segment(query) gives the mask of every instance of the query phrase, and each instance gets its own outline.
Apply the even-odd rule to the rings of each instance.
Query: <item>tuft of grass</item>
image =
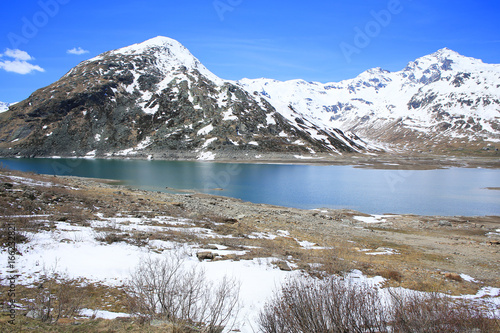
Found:
[[[389,269],[384,269],[386,270],[378,271],[377,274],[387,279],[392,280],[397,282],[401,282],[403,278],[403,274],[398,271]]]

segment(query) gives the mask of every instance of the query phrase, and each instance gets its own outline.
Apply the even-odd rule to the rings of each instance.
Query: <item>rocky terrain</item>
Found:
[[[0,156],[42,157],[52,156],[123,157],[174,159],[252,159],[261,154],[281,156],[338,156],[345,153],[378,153],[384,151],[394,154],[412,154],[426,152],[441,154],[498,156],[500,93],[500,67],[462,56],[448,48],[418,59],[399,72],[389,72],[379,68],[366,71],[355,79],[325,84],[299,80],[283,82],[267,79],[231,81],[218,78],[177,41],[164,37],[157,37],[142,43],[107,52],[81,63],[56,82],[35,92],[27,99],[9,107],[9,111],[0,114]]]

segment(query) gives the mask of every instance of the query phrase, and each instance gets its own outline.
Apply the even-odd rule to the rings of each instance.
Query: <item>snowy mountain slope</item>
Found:
[[[53,84],[37,91],[11,110],[9,119],[0,122],[0,154],[24,156],[49,156],[53,155],[76,156],[149,156],[161,158],[187,158],[210,159],[221,157],[253,157],[260,153],[307,154],[364,151],[365,142],[352,135],[345,135],[342,131],[321,126],[297,113],[292,122],[284,117],[267,101],[244,90],[234,82],[220,79],[203,66],[189,51],[176,41],[165,37],[156,37],[146,42],[107,52],[81,63]]]
[[[9,103],[1,102],[0,103],[0,113],[4,112],[8,110],[10,104]]]
[[[398,72],[391,72],[376,68],[364,72],[354,79],[325,84],[298,80],[282,82],[268,79],[241,79],[238,83],[248,91],[255,91],[269,102],[286,117],[288,107],[313,119],[324,126],[339,128],[346,132],[352,132],[363,138],[394,144],[409,143],[418,137],[423,141],[432,139],[446,143],[453,139],[480,140],[498,142],[500,138],[500,65],[485,64],[480,60],[465,57],[448,49],[442,49],[435,53],[418,59],[408,64],[406,68]]]

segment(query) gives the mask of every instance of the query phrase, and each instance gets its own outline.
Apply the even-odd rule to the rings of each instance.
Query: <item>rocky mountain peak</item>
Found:
[[[323,128],[294,110],[292,106],[285,106],[289,119],[278,112],[274,107],[259,96],[245,90],[235,82],[222,80],[210,72],[181,43],[166,37],[156,37],[145,42],[106,52],[79,64],[58,81],[37,91],[11,111],[3,123],[0,118],[0,155],[3,145],[9,155],[26,156],[151,156],[163,158],[187,158],[212,159],[216,156],[259,156],[263,153],[293,153],[297,154],[338,153],[365,150],[364,142],[355,136],[345,135],[342,131],[331,128]],[[296,84],[307,87],[307,82],[299,79]]]
[[[483,68],[485,70],[490,70],[492,65],[486,64],[480,59],[464,56],[459,53],[448,48],[443,48],[433,53],[419,58],[414,61],[409,62],[404,71],[423,72],[435,72],[439,71],[441,72],[452,71],[452,70],[464,72],[479,68]]]
[[[159,36],[140,43],[135,44],[118,49],[105,52],[91,59],[84,61],[70,71],[67,76],[74,75],[80,69],[88,70],[92,65],[101,67],[106,64],[107,69],[112,68],[112,74],[116,74],[118,67],[126,67],[125,70],[131,71],[138,70],[143,72],[135,73],[140,76],[144,71],[153,72],[161,76],[166,77],[178,72],[189,72],[196,71],[210,80],[220,84],[223,81],[215,75],[204,66],[189,50],[176,40],[163,36]],[[102,76],[103,71],[99,72]]]

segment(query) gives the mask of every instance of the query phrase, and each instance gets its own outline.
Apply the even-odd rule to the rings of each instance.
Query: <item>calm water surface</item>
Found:
[[[474,169],[458,168],[418,171],[361,169],[348,166],[270,165],[167,161],[121,160],[55,159],[0,159],[0,162],[10,168],[25,171],[33,171],[44,174],[69,175],[121,180],[133,187],[150,190],[169,191],[165,188],[192,189],[207,193],[239,198],[247,201],[308,209],[321,208],[348,208],[371,214],[396,213],[409,213],[425,215],[500,215],[500,191],[485,189],[489,187],[500,187],[500,169]],[[214,189],[222,187],[223,191]]]

